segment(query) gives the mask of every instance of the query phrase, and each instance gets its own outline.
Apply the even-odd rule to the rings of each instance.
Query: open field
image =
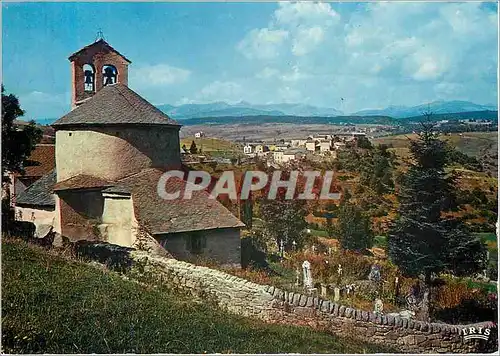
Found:
[[[200,304],[195,302],[185,294],[167,289],[152,289],[121,278],[115,274],[77,261],[66,259],[22,242],[3,239],[2,244],[2,268],[3,272],[2,295],[2,351],[8,353],[364,353],[386,353],[391,351],[382,348],[339,338],[329,334],[314,331],[307,327],[271,325],[256,320],[230,315],[208,303]]]
[[[497,141],[499,135],[495,132],[467,132],[462,134],[454,133],[447,136],[442,136],[443,138],[462,152],[471,156],[479,157],[484,151],[497,153],[498,145]],[[392,145],[398,154],[407,155],[409,140],[417,138],[417,134],[407,134],[405,135],[398,135],[376,138],[372,141],[376,144],[382,143],[385,144]]]
[[[183,126],[181,129],[181,138],[192,136],[198,131],[202,131],[206,133],[207,137],[221,138],[226,140],[237,141],[241,141],[245,138],[246,141],[271,141],[283,139],[302,138],[307,138],[308,135],[322,135],[331,134],[335,132],[339,132],[348,126],[343,126],[328,124],[302,124],[280,123],[270,123],[257,125],[251,124],[245,124],[197,125]],[[378,125],[356,125],[358,126],[374,127]]]

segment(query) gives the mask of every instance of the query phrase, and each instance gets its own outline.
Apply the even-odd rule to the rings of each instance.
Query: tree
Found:
[[[16,119],[24,115],[24,111],[21,108],[18,100],[16,96],[12,94],[8,95],[4,94],[5,90],[2,84],[1,90],[2,96],[2,175],[4,183],[9,181],[8,172],[19,173],[24,174],[23,164],[28,158],[42,137],[42,130],[36,126],[35,122],[32,121],[22,129],[14,123]]]
[[[356,146],[357,148],[366,149],[372,149],[373,147],[373,146],[367,137],[363,136],[360,136],[356,138]]]
[[[198,151],[196,144],[194,141],[194,139],[192,142],[189,150],[191,154],[196,154]]]
[[[361,167],[360,181],[361,185],[370,187],[376,194],[380,195],[391,191],[394,187],[394,183],[392,174],[395,163],[395,157],[388,149],[388,145],[378,145],[375,149],[370,151],[363,157]]]
[[[10,224],[14,218],[12,210],[10,206],[9,175],[10,172],[24,174],[23,164],[30,155],[42,137],[42,130],[37,127],[34,121],[32,121],[22,129],[16,125],[15,120],[19,117],[23,116],[24,112],[21,108],[18,99],[14,94],[4,95],[5,90],[2,84],[1,90],[2,98],[2,173],[3,189],[5,193],[2,202],[2,227],[3,231],[9,230]]]
[[[388,241],[388,252],[391,259],[401,270],[405,275],[414,276],[424,275],[426,287],[430,287],[432,274],[445,271],[460,275],[469,274],[483,269],[485,265],[486,250],[484,244],[478,239],[473,237],[461,222],[453,218],[445,218],[442,213],[451,210],[456,206],[455,188],[455,176],[444,171],[449,159],[449,151],[446,143],[438,138],[438,134],[434,133],[432,124],[422,123],[422,132],[418,135],[418,139],[410,141],[410,152],[411,162],[407,173],[401,177],[401,184],[398,194],[399,205],[397,218],[390,230]]]
[[[264,229],[269,237],[274,240],[279,248],[283,242],[284,251],[291,251],[294,247],[293,242],[295,241],[297,250],[301,248],[306,244],[306,237],[305,230],[307,226],[305,219],[308,213],[306,200],[292,199],[285,199],[286,189],[279,188],[275,199],[267,199],[267,195],[270,185],[268,184],[263,190],[264,195],[260,203],[260,215],[264,223]],[[303,187],[303,182],[299,179],[297,183],[296,195],[300,192]],[[282,179],[288,179],[290,172],[282,171]]]
[[[339,210],[337,226],[337,230],[342,248],[359,252],[363,252],[373,246],[373,233],[371,229],[371,225],[370,218],[363,213],[360,208],[350,201],[350,194],[346,190],[341,201]]]

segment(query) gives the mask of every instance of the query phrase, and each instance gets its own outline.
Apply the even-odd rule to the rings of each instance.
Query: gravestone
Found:
[[[316,252],[316,247],[313,243],[312,248],[312,253],[315,254]]]
[[[332,253],[332,248],[330,247],[328,247],[328,255],[331,255]]]
[[[334,289],[334,301],[337,302],[340,300],[340,288],[336,287]]]
[[[311,274],[311,266],[309,261],[304,261],[302,265],[303,273],[303,279],[304,287],[307,289],[312,289],[313,287],[313,282]]]
[[[375,300],[374,307],[374,313],[378,314],[382,314],[383,310],[383,303],[381,299],[380,298],[376,298]]]
[[[297,268],[296,273],[296,285],[297,287],[300,286],[300,272],[299,268]]]
[[[378,282],[381,280],[380,267],[381,266],[376,265],[372,265],[371,268],[368,278],[371,281]]]
[[[295,240],[292,241],[293,249],[294,251],[298,250],[296,248],[297,244]]]
[[[395,277],[395,284],[394,288],[395,292],[394,293],[394,300],[397,304],[399,303],[400,289],[399,278],[397,277]]]
[[[326,297],[327,295],[327,287],[326,285],[322,283],[321,286],[321,297]]]

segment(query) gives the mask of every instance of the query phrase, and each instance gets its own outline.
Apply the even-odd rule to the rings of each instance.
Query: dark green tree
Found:
[[[276,242],[279,249],[282,242],[285,251],[291,251],[293,248],[293,241],[295,241],[297,250],[303,248],[307,240],[307,235],[304,233],[307,226],[305,219],[308,213],[306,200],[292,199],[286,199],[286,188],[277,188],[276,199],[269,199],[268,194],[270,187],[269,183],[263,190],[265,198],[261,198],[260,205],[260,216],[264,223],[264,229],[269,238]],[[295,197],[302,191],[304,182],[299,179],[295,193]],[[282,181],[288,179],[290,172],[286,171],[282,171],[281,177]]]
[[[192,154],[197,154],[198,152],[198,150],[196,144],[193,139],[189,151]]]
[[[337,226],[336,230],[339,237],[342,248],[359,252],[363,252],[373,246],[373,233],[371,227],[371,222],[369,216],[365,215],[360,208],[350,201],[350,193],[346,190],[343,195],[339,208]]]
[[[15,120],[24,115],[24,111],[21,108],[18,100],[16,96],[12,94],[7,95],[3,86],[1,87],[2,99],[2,172],[3,182],[9,182],[8,172],[24,174],[23,164],[28,158],[42,137],[42,130],[36,126],[35,122],[31,121],[28,125],[16,125]]]
[[[356,138],[356,146],[357,148],[366,149],[372,149],[373,147],[372,143],[371,143],[367,137],[363,136],[360,136]]]
[[[42,137],[42,130],[37,127],[33,120],[27,125],[20,126],[16,124],[15,120],[25,114],[21,108],[18,100],[16,96],[12,94],[7,95],[2,84],[1,90],[2,98],[2,180],[3,184],[2,188],[5,194],[2,200],[2,228],[4,232],[9,230],[12,221],[14,217],[10,204],[10,197],[9,184],[10,182],[9,173],[17,173],[24,174],[23,164],[28,158]]]
[[[432,274],[447,271],[459,275],[470,274],[484,268],[486,252],[484,244],[478,239],[473,237],[461,222],[452,218],[445,218],[442,213],[453,209],[456,205],[456,198],[454,192],[456,188],[454,175],[449,173],[445,169],[449,161],[447,144],[438,138],[438,134],[434,133],[432,124],[422,123],[422,132],[418,135],[418,139],[410,141],[411,162],[407,173],[401,177],[401,184],[398,194],[399,205],[398,216],[389,233],[388,246],[388,252],[391,259],[406,275],[413,276],[425,275],[425,285],[430,286]]]
[[[393,171],[395,164],[395,157],[393,153],[388,151],[388,145],[379,145],[369,152],[362,158],[362,162],[360,170],[360,184],[369,187],[378,195],[384,194],[390,192],[394,187]]]

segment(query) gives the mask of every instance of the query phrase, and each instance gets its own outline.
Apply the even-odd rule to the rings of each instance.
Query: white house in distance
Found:
[[[205,133],[202,131],[197,132],[195,134],[195,138],[201,138],[205,136]]]
[[[253,145],[247,144],[243,147],[244,154],[247,154],[248,155],[253,153],[254,149]]]

